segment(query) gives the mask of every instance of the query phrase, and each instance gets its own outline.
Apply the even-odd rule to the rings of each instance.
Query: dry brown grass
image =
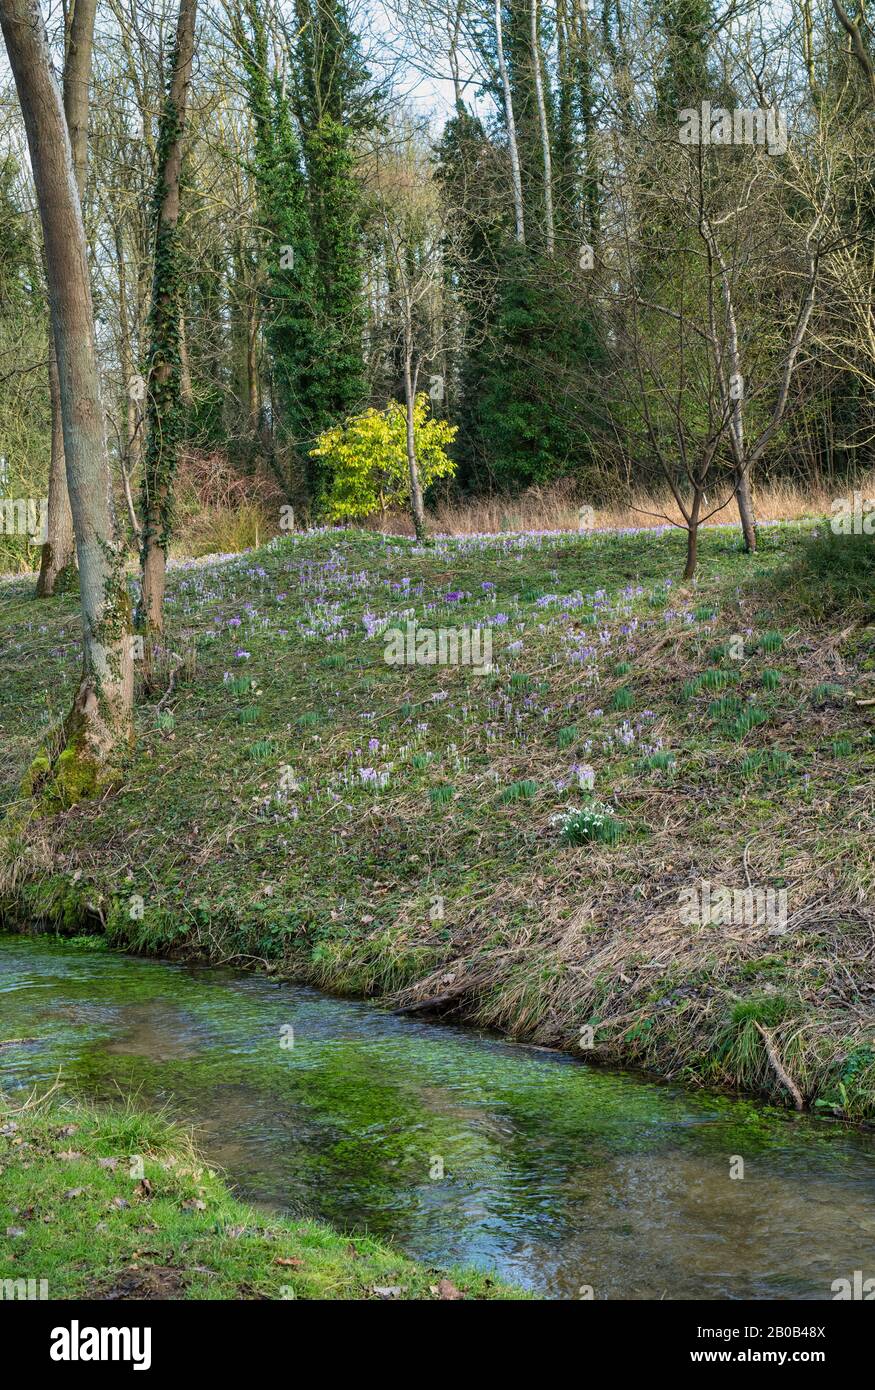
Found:
[[[587,502],[569,478],[547,488],[533,487],[518,497],[497,496],[460,502],[439,502],[429,513],[429,526],[435,533],[454,535],[493,533],[504,531],[578,531],[580,507]],[[792,521],[829,515],[834,499],[849,494],[850,484],[803,486],[780,480],[755,488],[755,508],[759,522]],[[667,524],[684,525],[682,516],[673,498],[638,492],[625,501],[617,501],[594,507],[594,529],[618,529],[661,526]],[[736,506],[727,486],[709,495],[707,524],[735,525],[739,521]],[[368,527],[386,534],[413,534],[409,518],[402,510],[369,519]],[[875,497],[875,472],[855,483],[865,497]]]

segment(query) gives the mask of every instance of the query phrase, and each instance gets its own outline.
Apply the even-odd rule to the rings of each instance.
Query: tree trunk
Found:
[[[510,80],[504,55],[502,14],[501,9],[502,0],[495,0],[495,17],[498,67],[503,90],[504,104],[512,178],[515,215],[516,239],[521,245],[525,245],[525,237],[521,172]]]
[[[253,294],[247,294],[247,312],[246,335],[247,340],[246,363],[248,394],[249,426],[254,433],[258,430],[260,418],[260,392],[258,368],[258,338],[259,326],[257,297]]]
[[[697,565],[698,534],[703,496],[702,489],[698,486],[694,492],[692,507],[688,521],[687,557],[684,575],[684,579],[688,580],[694,577]]]
[[[141,553],[142,610],[140,615],[145,637],[144,654],[146,685],[151,684],[153,647],[163,632],[166,577],[166,553],[170,538],[173,486],[181,428],[183,381],[181,343],[181,275],[177,239],[183,135],[193,58],[196,0],[180,0],[170,86],[161,119],[155,193],[156,217],[153,283],[149,322],[151,344],[148,383],[148,430],[141,493],[142,548]]]
[[[57,379],[57,351],[53,340],[49,349],[49,378],[52,440],[48,494],[47,538],[42,547],[40,570],[36,588],[37,597],[49,597],[66,586],[74,561],[74,538],[63,445],[63,428],[60,416],[60,392]],[[69,40],[63,75],[63,103],[70,139],[74,173],[81,203],[84,197],[87,166],[89,99],[89,90],[97,0],[76,0],[69,26]]]
[[[530,0],[531,43],[534,80],[542,148],[544,183],[544,200],[546,249],[548,256],[553,256],[555,249],[555,228],[553,206],[553,183],[550,135],[547,119],[541,67],[542,60],[538,20],[538,0]]]
[[[412,373],[410,354],[405,357],[404,375],[406,413],[406,447],[411,489],[411,510],[416,540],[421,543],[426,537],[426,529],[423,499],[415,448],[414,418],[415,402],[415,384]]]
[[[744,540],[745,550],[749,553],[755,552],[757,547],[757,536],[748,469],[742,469],[736,473],[736,489],[735,493]]]
[[[851,49],[862,73],[867,83],[871,102],[875,105],[875,64],[866,47],[859,22],[851,19],[840,0],[832,0],[833,8],[840,23],[850,38]],[[862,4],[860,10],[862,14]]]
[[[60,92],[54,76],[39,0],[0,0],[0,21],[24,119],[45,246],[50,310],[57,355],[67,476],[79,564],[83,641],[83,672],[65,730],[66,744],[53,773],[71,800],[96,789],[111,758],[131,736],[132,692],[129,604],[121,550],[118,544],[100,386],[86,240],[74,173],[72,148]]]
[[[51,417],[51,448],[47,508],[47,537],[41,548],[40,567],[36,589],[36,597],[47,597],[64,590],[73,577],[75,548],[72,514],[66,476],[60,387],[53,329],[50,324],[48,336],[49,367],[48,371]]]
[[[180,386],[180,399],[186,410],[190,410],[194,404],[194,394],[187,341],[185,317],[183,312],[180,312],[179,325]]]
[[[138,468],[142,452],[142,419],[134,389],[135,365],[129,318],[129,306],[127,290],[127,279],[123,238],[120,224],[116,224],[115,232],[119,301],[118,307],[120,331],[120,356],[126,403],[126,437],[121,466],[121,471],[127,511],[134,536],[140,536],[140,527],[133,501],[130,480]]]
[[[598,143],[599,135],[595,108],[593,44],[590,34],[586,0],[577,0],[575,15],[577,86],[583,132],[584,157],[583,200],[588,222],[591,243],[594,249],[599,241],[601,218],[601,199],[599,174],[600,160]]]

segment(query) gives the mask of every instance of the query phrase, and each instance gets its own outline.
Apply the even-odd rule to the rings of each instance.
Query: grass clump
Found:
[[[265,761],[272,757],[276,752],[276,746],[273,740],[265,738],[258,740],[247,748],[247,757],[253,761]]]
[[[816,706],[822,706],[843,701],[845,692],[843,687],[831,682],[825,682],[817,685],[811,693],[811,701]]]
[[[502,804],[512,804],[520,800],[532,800],[537,793],[537,783],[531,779],[522,779],[511,784],[502,791],[500,798]]]
[[[716,1042],[714,1053],[717,1065],[739,1085],[750,1090],[771,1091],[781,1084],[769,1059],[762,1030],[770,1035],[793,1016],[793,1005],[782,995],[775,993],[752,996],[735,1004],[725,1025]],[[784,1066],[788,1069],[785,1057]]]
[[[594,800],[581,807],[572,806],[552,818],[552,823],[559,828],[560,838],[568,846],[580,846],[591,841],[612,845],[618,842],[622,833],[622,824],[617,818],[613,807],[598,800]]]
[[[738,741],[742,739],[755,728],[765,723],[768,717],[765,711],[754,705],[747,705],[733,722],[728,730],[730,737]]]
[[[432,808],[436,810],[441,808],[451,802],[455,793],[455,788],[449,784],[441,784],[429,789],[429,798]]]
[[[238,698],[247,695],[251,692],[253,685],[252,677],[233,677],[227,681],[227,688],[231,695]]]
[[[736,718],[742,710],[742,702],[736,694],[729,694],[709,704],[709,716],[716,721],[723,721]]]
[[[644,770],[675,771],[676,762],[675,753],[665,750],[658,750],[644,758],[641,765]]]
[[[772,653],[779,651],[782,648],[784,641],[783,635],[779,632],[775,631],[767,631],[759,636],[754,643],[755,650],[763,652]]]

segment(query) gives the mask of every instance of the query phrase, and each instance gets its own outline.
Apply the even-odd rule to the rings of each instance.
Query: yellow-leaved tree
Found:
[[[411,485],[407,446],[407,422],[405,406],[391,400],[384,410],[369,409],[321,433],[311,455],[323,459],[331,481],[326,500],[327,518],[333,522],[359,520],[392,507],[410,505]],[[429,417],[430,404],[428,395],[423,392],[416,395],[413,414],[415,452],[423,492],[437,479],[454,476],[456,464],[445,451],[457,435],[457,427],[444,420]]]

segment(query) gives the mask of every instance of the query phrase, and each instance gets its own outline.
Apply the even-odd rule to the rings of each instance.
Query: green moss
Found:
[[[68,807],[81,800],[96,794],[100,786],[99,770],[95,762],[84,755],[81,749],[74,747],[67,747],[60,755],[54,769],[54,791],[63,806]]]
[[[34,758],[20,784],[20,793],[22,797],[33,797],[44,784],[51,773],[51,762],[47,754],[41,753]]]

